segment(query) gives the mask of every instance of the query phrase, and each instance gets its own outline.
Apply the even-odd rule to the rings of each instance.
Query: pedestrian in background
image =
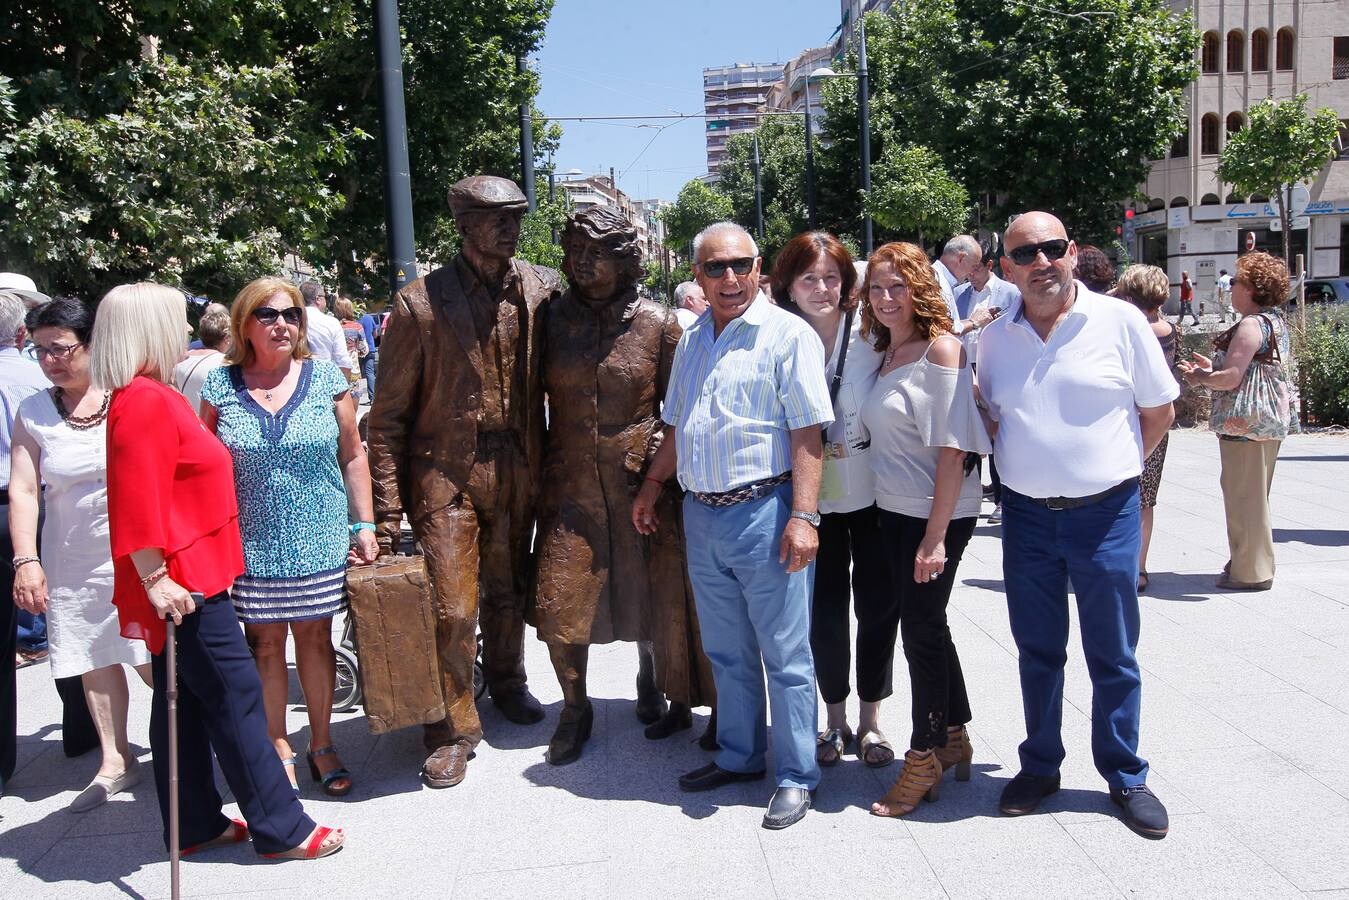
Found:
[[[209,304],[199,320],[197,329],[201,345],[200,349],[189,349],[186,357],[174,367],[173,384],[187,399],[192,409],[199,410],[201,405],[201,388],[210,372],[222,365],[231,345],[228,308],[222,304]]]
[[[1191,316],[1194,325],[1198,326],[1200,322],[1194,310],[1194,289],[1187,271],[1183,271],[1180,288],[1180,313],[1178,317],[1178,324],[1182,324],[1186,315]]]
[[[365,382],[364,396],[361,403],[373,404],[376,383],[379,353],[378,349],[382,339],[384,312],[372,309],[361,316],[359,321],[364,333],[368,351],[360,360],[360,373]]]
[[[1239,258],[1232,291],[1233,306],[1242,319],[1213,341],[1217,352],[1212,359],[1197,353],[1179,366],[1188,384],[1208,386],[1214,394],[1210,427],[1219,437],[1221,477],[1230,555],[1216,586],[1228,590],[1264,591],[1272,587],[1275,563],[1269,504],[1269,494],[1280,444],[1296,421],[1297,411],[1286,362],[1289,352],[1288,327],[1279,309],[1288,295],[1289,273],[1284,262],[1264,252],[1251,252]]]
[[[1078,250],[1077,263],[1074,270],[1074,277],[1095,293],[1106,294],[1115,286],[1116,274],[1114,265],[1104,251],[1094,245],[1079,245]]]
[[[820,694],[826,705],[828,721],[816,741],[816,759],[823,767],[837,764],[853,740],[846,709],[852,665],[850,599],[857,618],[856,673],[859,702],[857,755],[871,767],[885,766],[894,761],[894,750],[878,726],[880,703],[891,693],[894,629],[886,640],[883,617],[893,601],[888,568],[881,547],[873,477],[868,459],[871,439],[861,418],[861,407],[873,388],[881,357],[864,334],[854,289],[856,273],[850,254],[837,238],[823,231],[793,237],[778,253],[772,274],[772,292],[780,307],[801,317],[818,334],[825,352],[824,372],[835,419],[824,432],[824,455],[819,501],[821,520],[811,602],[811,643]]]

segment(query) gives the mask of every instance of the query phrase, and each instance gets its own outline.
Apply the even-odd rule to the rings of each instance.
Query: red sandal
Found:
[[[289,850],[276,853],[263,853],[263,857],[269,859],[315,859],[330,855],[341,849],[344,841],[344,833],[342,829],[319,826],[314,831],[306,842]],[[330,844],[325,844],[329,836],[337,834],[337,842]]]
[[[215,838],[180,850],[180,856],[185,857],[202,851],[225,846],[230,846],[248,840],[250,835],[247,825],[242,819],[232,819],[230,829]]]

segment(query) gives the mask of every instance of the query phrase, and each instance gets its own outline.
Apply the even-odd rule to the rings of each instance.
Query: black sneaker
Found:
[[[1167,835],[1169,826],[1168,814],[1164,805],[1145,784],[1121,789],[1111,788],[1110,793],[1112,801],[1124,810],[1124,822],[1136,833],[1152,839],[1161,839]]]
[[[1042,776],[1021,772],[1008,782],[1001,794],[999,805],[1000,812],[1004,815],[1017,816],[1029,814],[1037,809],[1042,799],[1059,790],[1060,786],[1060,774]]]

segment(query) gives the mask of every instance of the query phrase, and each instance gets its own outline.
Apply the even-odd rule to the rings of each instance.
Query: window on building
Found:
[[[1267,72],[1269,68],[1269,34],[1267,30],[1262,28],[1254,31],[1251,36],[1251,72]]]
[[[1349,120],[1341,119],[1339,125],[1339,130],[1337,140],[1337,159],[1349,159]]]
[[[1244,118],[1242,114],[1238,112],[1233,112],[1228,115],[1226,119],[1226,135],[1229,138],[1244,127]]]
[[[1151,212],[1161,210],[1165,208],[1165,202],[1159,198],[1154,198],[1148,201],[1147,211]]]
[[[1173,208],[1184,207],[1189,205],[1188,199],[1183,196],[1177,196],[1172,199],[1169,206]]]
[[[1201,155],[1217,155],[1219,151],[1219,121],[1216,114],[1211,113],[1204,115],[1201,121]]]
[[[1215,194],[1210,193],[1204,195],[1199,204],[1205,206],[1210,205],[1220,205],[1221,202],[1219,197]]]
[[[1349,37],[1337,36],[1333,40],[1332,78],[1338,80],[1349,79]]]
[[[1235,29],[1227,33],[1226,72],[1245,72],[1245,42],[1243,32]]]
[[[1170,151],[1171,158],[1184,158],[1188,157],[1190,134],[1188,124],[1179,136],[1173,141]]]
[[[1219,51],[1220,39],[1218,33],[1214,31],[1204,33],[1202,41],[1201,66],[1203,74],[1219,73]]]
[[[1294,69],[1294,33],[1291,28],[1283,27],[1276,34],[1276,70],[1287,71]]]
[[[1224,202],[1230,204],[1240,204],[1245,202],[1244,198],[1235,193],[1229,193]]]

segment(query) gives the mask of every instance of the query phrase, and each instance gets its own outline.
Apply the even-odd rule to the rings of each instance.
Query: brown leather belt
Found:
[[[1060,497],[1040,498],[1024,497],[1031,503],[1056,511],[1070,510],[1087,506],[1104,500],[1118,493],[1136,487],[1139,479],[1135,477],[1126,480],[1099,493],[1084,497]]]
[[[700,503],[715,508],[722,508],[757,499],[767,495],[775,488],[791,479],[791,469],[778,475],[737,487],[725,492],[690,492],[691,496]]]

